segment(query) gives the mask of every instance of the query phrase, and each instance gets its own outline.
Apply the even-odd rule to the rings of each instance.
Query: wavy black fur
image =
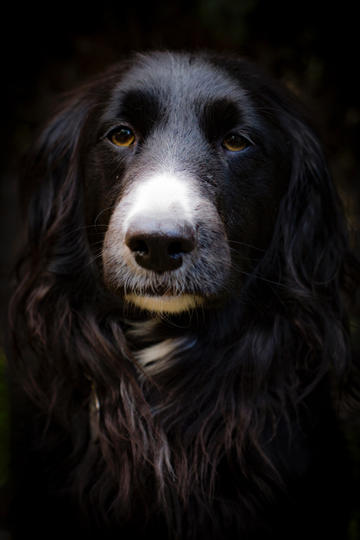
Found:
[[[334,412],[342,402],[356,401],[346,308],[344,298],[355,291],[359,267],[350,252],[343,210],[330,178],[319,142],[294,99],[244,60],[205,54],[197,55],[154,53],[135,56],[72,94],[43,131],[26,166],[24,185],[27,213],[27,234],[11,308],[14,343],[13,373],[18,384],[32,399],[23,408],[31,414],[18,429],[24,442],[16,442],[15,465],[20,486],[14,507],[14,539],[28,537],[33,529],[36,538],[148,538],[197,539],[344,538],[346,487],[340,468],[341,461]],[[200,308],[176,315],[152,316],[124,305],[123,292],[104,285],[101,248],[109,220],[130,170],[135,178],[149,157],[151,131],[169,111],[182,84],[189,104],[195,95],[202,97],[193,116],[204,124],[190,133],[191,148],[173,151],[198,180],[205,198],[215,201],[231,251],[231,273],[217,285]],[[148,112],[144,103],[136,121],[146,123],[137,154],[116,160],[99,144],[117,111],[120,94],[139,84],[161,107]],[[236,125],[246,123],[252,146],[248,156],[223,158],[213,141],[222,133],[225,113],[205,118],[205,110],[216,96],[219,77],[236,89],[224,96],[240,114]],[[165,367],[151,374],[140,371],[135,352],[166,339],[178,339],[178,344],[163,360]],[[177,123],[162,129],[184,145],[190,142],[177,138],[187,111],[179,109]],[[164,142],[158,134],[153,161]],[[88,413],[96,397],[100,411]]]

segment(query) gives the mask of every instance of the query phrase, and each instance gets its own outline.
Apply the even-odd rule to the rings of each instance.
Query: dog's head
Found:
[[[39,143],[43,157],[42,185],[33,207],[36,236],[47,233],[48,245],[59,257],[52,267],[60,273],[74,273],[74,263],[86,250],[79,240],[85,225],[90,248],[107,289],[127,302],[154,312],[178,312],[199,306],[211,305],[229,296],[237,295],[256,268],[263,278],[277,282],[290,275],[303,285],[326,280],[337,270],[340,259],[328,256],[335,253],[334,244],[340,240],[337,201],[327,174],[319,144],[287,94],[272,84],[244,61],[206,55],[154,53],[135,57],[133,61],[117,67],[78,92],[51,123]],[[270,246],[274,246],[265,266],[258,268]],[[55,238],[48,235],[57,228]]]
[[[112,89],[107,106],[94,128],[98,138],[86,152],[89,158],[85,175],[90,193],[93,186],[101,186],[101,194],[91,216],[92,224],[104,209],[111,208],[102,251],[105,281],[111,288],[125,293],[125,299],[147,309],[158,311],[180,311],[218,297],[242,281],[241,274],[248,271],[252,260],[257,257],[273,227],[274,213],[285,185],[288,173],[286,156],[288,151],[286,137],[257,111],[258,105],[248,94],[246,85],[240,85],[235,76],[215,64],[203,59],[180,55],[157,54],[152,56],[139,58]]]

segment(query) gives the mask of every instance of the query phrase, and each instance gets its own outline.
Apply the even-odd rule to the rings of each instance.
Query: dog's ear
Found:
[[[65,225],[71,226],[68,220],[75,215],[74,206],[79,205],[81,200],[80,194],[79,169],[79,143],[82,131],[92,105],[88,94],[84,91],[79,91],[68,99],[50,121],[40,135],[26,159],[25,163],[21,189],[23,206],[27,214],[28,234],[27,243],[32,250],[33,256],[38,250],[40,258],[44,261],[43,256],[50,246],[55,244]]]
[[[283,277],[307,295],[338,283],[342,272],[344,261],[349,251],[348,247],[347,228],[341,202],[330,175],[321,143],[308,118],[308,114],[298,100],[285,89],[270,79],[265,74],[253,73],[249,81],[260,111],[266,111],[266,119],[284,134],[283,143],[287,145],[287,152],[290,165],[290,174],[287,191],[280,206],[272,245],[270,250]]]
[[[309,368],[317,370],[319,378],[331,365],[340,381],[343,381],[351,364],[350,355],[347,315],[344,302],[344,291],[348,292],[348,270],[351,253],[345,216],[342,204],[331,177],[319,139],[312,128],[295,107],[287,106],[284,100],[285,106],[280,112],[280,121],[289,141],[291,166],[288,189],[281,203],[272,244],[269,251],[272,263],[276,266],[287,302],[290,308],[294,325],[313,354],[308,355]]]
[[[336,287],[341,277],[343,266],[348,250],[347,230],[342,205],[331,178],[319,140],[309,126],[299,118],[288,116],[287,121],[287,126],[291,139],[292,155],[291,175],[288,191],[280,210],[277,234],[280,236],[284,254],[286,254],[285,267],[294,284],[314,292],[331,286]]]
[[[51,330],[54,334],[60,331],[61,324],[70,319],[72,312],[65,296],[56,291],[56,284],[59,276],[67,276],[67,280],[71,283],[70,275],[76,276],[76,268],[80,267],[81,255],[84,251],[79,220],[82,214],[76,210],[81,203],[79,177],[79,143],[82,131],[91,107],[91,102],[86,91],[80,91],[70,97],[49,122],[35,142],[23,163],[22,188],[22,198],[24,218],[22,251],[17,268],[17,282],[9,307],[9,320],[13,335],[14,353],[14,369],[26,374],[29,393],[38,399],[44,399],[40,387],[40,379],[36,380],[37,359],[29,354],[29,349],[44,351],[49,338],[48,322],[57,320],[56,329]],[[43,365],[51,364],[51,354]]]

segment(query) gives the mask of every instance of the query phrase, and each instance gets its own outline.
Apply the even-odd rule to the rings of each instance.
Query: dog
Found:
[[[37,538],[98,538],[217,539],[345,538],[349,489],[342,466],[346,465],[335,411],[346,398],[352,369],[346,301],[357,287],[358,265],[350,249],[342,205],[331,180],[320,143],[301,106],[287,90],[246,60],[217,54],[157,51],[134,55],[69,95],[40,134],[26,163],[23,188],[28,228],[10,311],[14,345],[11,363],[16,397],[14,417],[14,539],[28,537],[32,530]]]

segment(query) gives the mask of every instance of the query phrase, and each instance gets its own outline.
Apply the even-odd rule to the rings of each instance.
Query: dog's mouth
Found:
[[[161,294],[147,293],[136,294],[138,293],[131,293],[125,294],[125,301],[130,303],[143,310],[160,313],[178,313],[196,308],[200,306],[204,303],[204,299],[201,295],[187,293],[179,294],[172,294],[168,291]]]

